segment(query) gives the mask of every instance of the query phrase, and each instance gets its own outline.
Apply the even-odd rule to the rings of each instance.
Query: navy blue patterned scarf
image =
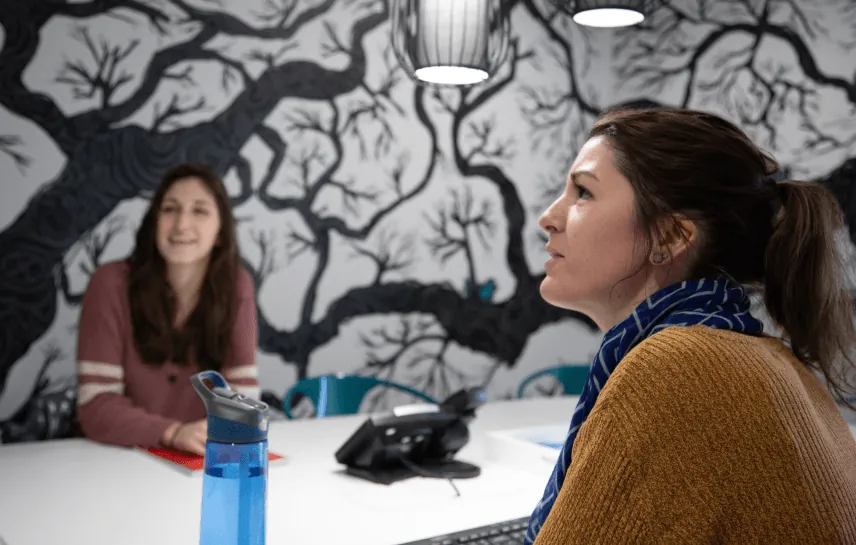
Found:
[[[590,413],[602,388],[623,357],[634,347],[646,338],[667,327],[699,325],[757,335],[763,332],[763,324],[750,315],[750,302],[742,286],[725,276],[687,281],[669,286],[658,291],[639,305],[630,316],[607,332],[591,366],[585,386],[571,419],[568,435],[546,486],[544,494],[531,516],[524,544],[531,545],[545,521],[562,486],[567,470],[570,466],[572,448],[578,431]]]

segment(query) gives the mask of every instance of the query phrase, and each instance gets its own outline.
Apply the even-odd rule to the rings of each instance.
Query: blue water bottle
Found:
[[[224,378],[215,371],[205,371],[191,376],[192,385],[203,401],[207,410],[208,433],[204,462],[204,475],[201,514],[200,545],[264,545],[268,454],[268,437],[269,409],[267,404],[246,397],[230,389]]]

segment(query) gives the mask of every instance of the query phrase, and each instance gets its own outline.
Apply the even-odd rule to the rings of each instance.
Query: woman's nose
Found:
[[[540,220],[539,223],[542,229],[543,229],[549,233],[554,233],[558,231],[558,229],[554,226],[546,221],[544,220],[545,216],[542,216],[541,222]]]
[[[182,211],[177,214],[175,222],[175,228],[180,231],[182,231],[187,228],[190,224],[190,218],[188,213]]]
[[[554,233],[559,231],[559,226],[560,224],[557,217],[558,206],[560,199],[552,203],[544,212],[539,219],[539,226],[549,233]]]

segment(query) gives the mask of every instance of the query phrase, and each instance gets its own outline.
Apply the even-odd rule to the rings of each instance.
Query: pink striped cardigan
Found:
[[[198,370],[194,366],[180,365],[168,361],[159,366],[145,364],[138,353],[133,340],[127,287],[128,264],[122,260],[100,266],[92,277],[83,299],[78,332],[78,417],[83,433],[92,440],[113,445],[150,447],[158,446],[165,429],[176,421],[188,422],[206,417],[204,407],[188,378]],[[231,349],[221,372],[232,388],[257,399],[260,393],[255,359],[257,339],[255,302],[251,278],[245,269],[240,268],[236,284],[237,307]]]

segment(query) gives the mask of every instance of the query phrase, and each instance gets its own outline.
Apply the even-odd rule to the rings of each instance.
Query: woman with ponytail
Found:
[[[539,220],[549,237],[542,295],[550,304],[586,313],[605,333],[577,407],[569,419],[569,432],[542,498],[531,516],[525,544],[545,545],[643,543],[856,543],[856,443],[837,404],[853,393],[855,333],[852,295],[835,245],[844,221],[833,196],[818,184],[784,179],[775,160],[760,150],[737,126],[710,113],[664,109],[610,111],[595,124],[570,170],[565,190]],[[780,331],[772,336],[751,313],[747,289],[762,291],[768,313]]]

